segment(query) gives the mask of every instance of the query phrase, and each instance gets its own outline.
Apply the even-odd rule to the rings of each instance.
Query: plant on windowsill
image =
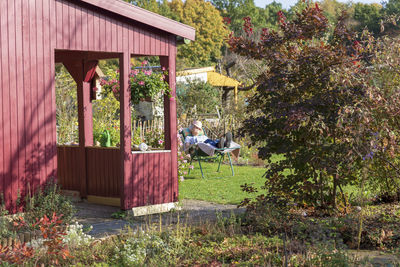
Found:
[[[141,101],[150,101],[154,99],[161,94],[170,95],[171,91],[169,85],[165,80],[165,78],[168,73],[163,67],[161,71],[153,71],[149,65],[147,61],[143,61],[138,69],[131,65],[131,70],[129,74],[129,83],[131,91],[131,105],[137,104]],[[108,94],[106,93],[112,92],[117,100],[119,101],[120,90],[119,81],[119,76],[120,72],[118,70],[110,74],[110,77],[101,79],[101,85],[103,89],[103,94]]]

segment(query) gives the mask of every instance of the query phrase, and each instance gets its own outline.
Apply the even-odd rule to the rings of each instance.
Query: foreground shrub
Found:
[[[286,204],[284,200],[278,201],[274,199],[265,198],[261,200],[259,196],[255,201],[247,203],[248,207],[244,219],[243,224],[249,233],[256,232],[261,233],[269,237],[277,236],[280,238],[286,238],[290,240],[292,244],[297,244],[299,248],[308,250],[309,246],[316,247],[329,247],[333,249],[377,249],[382,250],[389,249],[394,249],[400,246],[400,226],[397,224],[400,219],[400,205],[385,205],[358,207],[351,210],[348,214],[330,213],[312,208],[306,209],[300,208],[295,205]]]
[[[85,233],[83,226],[77,222],[73,224],[68,225],[66,231],[64,239],[63,237],[63,242],[70,248],[77,248],[89,246],[94,240],[91,236]],[[89,231],[93,228],[91,227],[86,231]]]
[[[11,246],[2,247],[0,244],[0,258],[2,265],[7,263],[12,264],[32,264],[36,265],[40,263],[50,265],[58,265],[63,263],[68,259],[72,257],[66,244],[63,243],[63,237],[65,234],[65,227],[61,218],[63,215],[56,215],[54,212],[51,217],[44,216],[36,221],[32,226],[40,229],[41,235],[38,239],[34,239],[27,243],[17,243]],[[26,224],[22,217],[13,223],[18,228],[26,227]]]
[[[136,236],[130,237],[122,243],[122,246],[115,248],[115,256],[112,258],[117,265],[121,264],[124,266],[142,266],[151,259],[154,260],[155,257],[160,257],[158,258],[167,257],[171,253],[170,250],[169,244],[164,241],[159,235],[143,233]]]
[[[192,227],[178,223],[174,229],[156,230],[150,226],[145,231],[135,231],[129,230],[121,235],[97,241],[81,242],[66,242],[68,235],[57,230],[60,225],[57,218],[40,220],[40,226],[48,230],[43,231],[43,236],[47,235],[48,240],[43,239],[42,246],[34,250],[35,254],[24,259],[24,265],[38,265],[109,266],[238,266],[292,266],[345,266],[361,263],[348,256],[346,252],[340,249],[336,249],[330,244],[319,243],[311,244],[306,242],[300,234],[293,235],[289,227],[286,227],[287,235],[283,235],[277,223],[275,227],[276,231],[269,234],[264,234],[248,231],[248,227],[243,227],[241,221],[249,215],[242,217],[233,214],[229,217],[218,216],[217,222],[207,223]],[[81,238],[75,238],[82,240],[87,239],[78,228],[73,227]],[[286,222],[287,226],[293,226],[303,220],[299,219],[292,222]],[[65,241],[60,243],[60,233]],[[54,230],[54,234],[49,234]]]
[[[41,218],[47,215],[47,218],[51,218],[55,214],[62,215],[63,223],[68,224],[71,222],[72,218],[75,213],[75,209],[73,205],[69,199],[61,194],[60,189],[57,184],[53,182],[49,182],[49,183],[45,185],[43,189],[39,189],[33,194],[28,194],[26,198],[26,204],[24,218],[28,225],[31,225]]]
[[[34,252],[33,248],[30,248],[25,245],[27,244],[22,244],[18,243],[13,247],[3,247],[0,243],[0,263],[2,263],[2,267],[5,263],[16,264],[20,265],[22,264],[28,260],[33,258],[34,256]]]
[[[13,228],[11,219],[7,217],[8,213],[4,205],[0,205],[0,241],[2,238],[6,238],[15,235],[15,231],[13,231]]]

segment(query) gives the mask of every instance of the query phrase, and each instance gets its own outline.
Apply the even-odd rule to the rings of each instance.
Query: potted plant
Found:
[[[165,76],[168,72],[163,67],[161,71],[153,71],[151,67],[148,65],[148,61],[143,61],[140,68],[136,68],[131,64],[131,70],[129,74],[129,83],[131,91],[131,104],[133,105],[137,104],[141,101],[150,101],[160,94],[165,94],[169,95],[171,91],[169,85],[165,80]],[[119,83],[119,70],[115,71],[117,72],[111,74],[111,77],[101,79],[101,85],[103,89],[103,94],[113,93],[117,100],[119,100],[119,92],[120,88]]]

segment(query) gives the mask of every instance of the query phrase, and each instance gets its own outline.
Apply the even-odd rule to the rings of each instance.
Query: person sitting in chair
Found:
[[[202,131],[202,124],[200,121],[194,120],[196,121],[193,121],[189,128],[191,135],[186,136],[184,141],[185,145],[185,151],[187,150],[193,145],[200,143],[204,143],[209,144],[217,148],[225,148],[230,147],[232,140],[232,135],[229,131],[225,136],[225,138],[223,137],[219,139],[215,140],[210,139],[205,135],[199,135]]]

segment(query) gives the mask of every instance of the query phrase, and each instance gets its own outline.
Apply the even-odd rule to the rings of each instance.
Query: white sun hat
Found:
[[[201,121],[198,121],[196,120],[192,122],[192,125],[196,126],[197,128],[202,129],[202,125]]]

